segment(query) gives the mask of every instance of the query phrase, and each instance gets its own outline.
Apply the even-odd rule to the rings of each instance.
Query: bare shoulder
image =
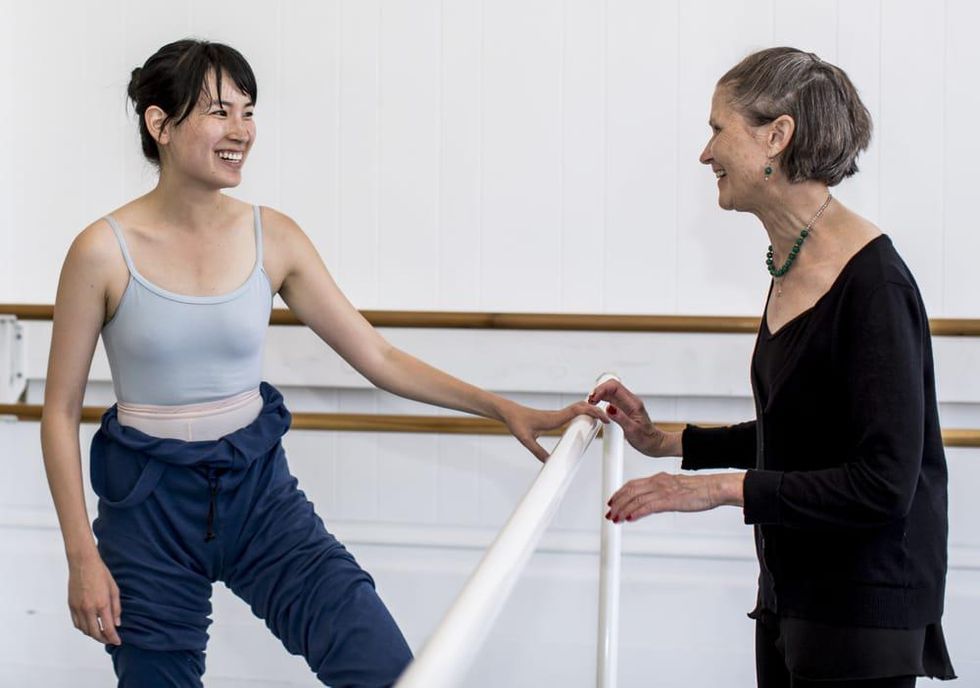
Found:
[[[104,218],[100,218],[86,227],[76,235],[69,249],[65,262],[66,267],[77,265],[88,270],[96,270],[108,277],[113,271],[117,271],[120,266],[125,270],[125,262],[118,242],[109,224]]]
[[[261,211],[264,240],[266,270],[275,291],[279,290],[288,276],[301,270],[311,262],[320,262],[318,254],[311,240],[295,220],[287,214],[273,208],[262,206]]]

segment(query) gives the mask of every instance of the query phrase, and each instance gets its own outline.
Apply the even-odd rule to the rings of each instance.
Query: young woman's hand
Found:
[[[509,404],[503,412],[503,420],[512,434],[542,462],[547,460],[550,453],[537,442],[537,437],[547,431],[562,427],[578,416],[585,415],[598,419],[604,423],[610,422],[608,416],[599,408],[586,402],[577,402],[559,410],[553,411],[538,410],[516,404]]]
[[[609,405],[606,410],[609,419],[622,427],[625,439],[636,449],[643,454],[654,457],[677,456],[681,455],[681,432],[671,433],[663,431],[652,422],[641,400],[617,380],[608,380],[595,388],[588,399],[589,403],[596,404],[601,401],[606,401]]]
[[[73,624],[83,633],[104,644],[122,645],[116,629],[121,623],[121,610],[119,589],[97,551],[93,549],[90,553],[69,560],[69,605]]]

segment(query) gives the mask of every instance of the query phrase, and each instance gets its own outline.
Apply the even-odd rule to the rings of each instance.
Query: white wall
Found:
[[[154,175],[139,155],[138,136],[124,97],[129,71],[163,43],[189,34],[229,42],[249,57],[259,79],[258,139],[238,196],[285,210],[305,227],[345,291],[362,308],[713,314],[757,314],[767,285],[762,259],[767,239],[752,219],[718,211],[713,176],[698,163],[714,81],[752,49],[784,43],[812,50],[849,71],[873,115],[877,132],[859,175],[839,188],[840,198],[883,226],[913,268],[932,316],[980,318],[980,282],[973,182],[980,141],[973,133],[980,49],[973,36],[980,10],[971,2],[707,0],[377,0],[172,2],[0,0],[0,302],[51,303],[66,246],[84,225],[153,185]],[[534,474],[536,465],[511,439],[295,432],[286,437],[292,465],[327,522],[371,571],[414,647],[421,644]],[[654,517],[627,529],[621,686],[752,685],[752,625],[742,614],[751,607],[755,572],[750,536],[734,509],[699,515]],[[551,406],[578,398],[601,370],[618,369],[664,419],[730,421],[748,417],[748,337],[391,331],[392,340],[453,372],[528,402]],[[0,685],[99,686],[112,682],[102,650],[72,629],[65,609],[65,561],[42,473],[36,423],[1,423],[0,433]],[[591,685],[593,665],[598,478],[593,455],[494,630],[467,686]],[[962,686],[980,685],[980,656],[973,641],[980,612],[980,508],[971,494],[980,477],[980,450],[950,450],[951,564],[946,630]],[[281,327],[270,331],[266,376],[284,387],[293,410],[420,411],[419,407],[373,391],[306,333]],[[287,656],[244,606],[218,589],[207,685],[314,686],[301,662]],[[935,340],[944,426],[980,428],[980,348],[975,340]],[[40,400],[47,354],[48,325],[28,323],[30,402]],[[102,353],[94,365],[88,403],[112,403]],[[630,476],[673,465],[629,455]]]

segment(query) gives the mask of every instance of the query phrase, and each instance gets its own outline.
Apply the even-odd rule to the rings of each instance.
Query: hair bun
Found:
[[[131,73],[131,79],[127,91],[129,98],[135,102],[137,101],[137,93],[140,83],[140,79],[142,72],[142,67],[135,67]]]

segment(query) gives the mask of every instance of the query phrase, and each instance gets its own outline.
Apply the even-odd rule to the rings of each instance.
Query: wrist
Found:
[[[731,506],[743,506],[744,502],[744,486],[745,472],[724,473],[715,476],[718,482],[718,489],[716,492],[718,506],[726,505]]]
[[[83,563],[94,558],[99,558],[98,548],[93,538],[90,536],[86,538],[82,538],[77,542],[65,542],[65,548],[66,558],[70,564]]]

